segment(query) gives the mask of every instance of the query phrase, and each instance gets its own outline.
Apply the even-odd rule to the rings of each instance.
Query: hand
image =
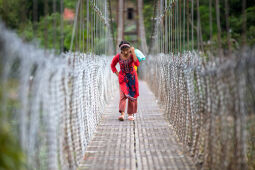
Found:
[[[137,60],[137,57],[135,53],[135,48],[134,47],[130,47],[130,51],[133,57],[133,59],[136,63]]]
[[[130,47],[130,52],[133,53],[134,53],[135,48],[134,47]]]
[[[119,77],[119,72],[118,71],[114,73],[118,76],[116,77]]]

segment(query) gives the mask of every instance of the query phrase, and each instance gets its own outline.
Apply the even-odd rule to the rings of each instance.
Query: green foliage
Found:
[[[145,30],[146,34],[147,44],[151,43],[150,42],[151,35],[153,30],[153,20],[152,20],[154,12],[153,4],[152,0],[150,3],[150,1],[146,3],[144,3],[143,14],[144,18],[144,22]]]
[[[9,1],[4,0],[0,0],[0,14],[1,18],[5,23],[7,25],[11,28],[17,28],[22,22],[20,12],[21,12],[20,8],[21,10],[20,6],[22,6],[22,1],[20,0],[7,0]]]
[[[61,16],[59,12],[60,4],[60,0],[56,0],[56,4],[57,12],[53,14],[53,1],[48,1],[48,15],[45,15],[45,0],[37,0],[37,6],[38,10],[37,11],[38,18],[36,22],[34,22],[33,13],[33,1],[17,0],[10,0],[6,1],[4,0],[0,0],[0,17],[9,28],[16,30],[18,34],[22,37],[24,41],[28,41],[35,40],[39,42],[40,46],[45,48],[52,49],[56,49],[56,51],[60,51],[61,33],[61,28],[60,24]],[[70,48],[72,33],[73,25],[73,21],[64,21],[63,28],[63,32],[64,50],[68,50]],[[64,0],[64,7],[67,8],[75,9],[76,4],[78,0]],[[87,11],[84,9],[84,13]],[[86,32],[85,35],[86,38]]]
[[[79,1],[75,0],[64,0],[64,6],[67,8],[75,9],[76,5],[76,3]]]
[[[34,26],[31,21],[28,21],[28,22],[24,28],[18,30],[18,34],[26,41],[30,41],[34,39],[35,39],[40,42],[40,46],[43,47],[50,49],[55,49],[58,51],[60,50],[61,34],[60,18],[60,14],[58,13],[51,13],[53,14],[42,17],[38,23],[35,23],[36,28],[36,32],[34,29],[33,31],[33,25]],[[72,25],[68,24],[69,23],[64,23],[63,31],[64,37],[64,48],[69,49],[71,40],[72,29]]]
[[[16,136],[12,133],[12,130],[10,124],[6,121],[5,117],[9,114],[8,113],[4,113],[2,112],[4,111],[0,110],[0,154],[0,170],[25,170],[26,162],[26,158],[20,146]],[[2,101],[2,88],[0,88],[0,101]],[[12,103],[10,99],[7,103],[9,107]]]
[[[0,146],[1,144],[0,151],[1,152],[0,159],[0,169],[6,170],[10,170],[17,169],[17,170],[21,169],[25,169],[25,156],[20,147],[17,141],[14,136],[13,137],[10,131],[10,128],[7,123],[3,123],[0,127]]]
[[[228,1],[229,9],[229,16],[228,18],[229,22],[232,46],[233,48],[237,48],[240,46],[241,42],[242,35],[243,29],[243,20],[244,18],[242,14],[242,1],[238,0],[230,0],[232,1]],[[206,41],[210,39],[210,25],[209,14],[210,16],[209,9],[209,1],[205,0],[200,0],[200,5],[199,9],[201,22],[201,26],[203,37],[203,41]],[[251,0],[247,0],[247,5],[246,9],[247,17],[247,41],[250,46],[254,45],[254,28],[255,18],[254,20],[255,12],[255,7],[254,2],[253,4]],[[228,47],[226,46],[227,42],[227,36],[226,19],[225,12],[226,14],[225,1],[219,1],[220,11],[220,17],[221,29],[222,33],[221,35],[222,39],[223,47]],[[216,19],[216,14],[215,3],[216,2],[212,1],[212,28],[213,32],[214,42],[217,42],[217,32],[218,34]],[[194,13],[195,14],[194,19],[194,23],[196,23],[196,7]]]
[[[209,40],[210,38],[210,28],[209,11],[208,13],[209,9],[209,6],[208,6],[203,5],[199,7],[201,23],[201,27],[203,32],[202,31],[203,36],[203,40]],[[215,20],[216,16],[215,10],[212,10],[212,17],[213,21],[212,26],[213,34],[217,34],[217,30],[216,19]]]
[[[232,0],[228,1],[229,9],[229,17],[228,17],[230,28],[232,47],[236,48],[240,47],[243,29],[242,2],[241,0]],[[204,43],[207,43],[210,39],[210,25],[209,0],[200,0],[199,3],[200,21],[202,34]],[[255,5],[253,0],[247,0],[246,10],[247,16],[247,43],[251,46],[255,45],[255,15]],[[154,7],[154,0],[144,0],[144,10],[143,8],[144,16],[144,23],[145,25],[147,42],[149,42],[151,33],[153,29],[152,26],[153,20],[150,19],[153,17]],[[225,1],[219,1],[220,11],[220,17],[222,45],[223,47],[227,47],[227,39],[226,20],[225,11],[226,13]],[[212,40],[213,40],[212,44],[213,48],[217,48],[218,42],[217,35],[218,31],[217,29],[216,14],[215,1],[212,0]],[[197,12],[196,1],[194,1],[194,40],[195,42],[194,44],[196,47],[197,16]],[[191,0],[189,6],[189,7],[191,13]],[[190,35],[191,33],[191,24],[190,26]],[[190,36],[190,44],[191,42],[191,34]],[[186,17],[186,23],[187,21],[187,15]],[[188,47],[188,43],[186,46]],[[183,6],[183,0],[182,3]],[[183,7],[182,10],[183,13]]]
[[[255,45],[255,23],[254,25],[255,21],[255,5],[253,6],[252,6],[248,8],[247,8],[246,12],[247,10],[247,26],[248,24],[247,33],[247,41],[250,46]]]

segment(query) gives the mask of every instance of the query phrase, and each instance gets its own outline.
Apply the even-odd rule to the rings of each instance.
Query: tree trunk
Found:
[[[139,27],[138,34],[138,40],[141,40],[137,42],[140,43],[140,47],[143,53],[147,54],[148,53],[148,49],[146,41],[146,37],[144,25],[143,10],[143,0],[139,0],[137,1],[138,15],[138,29]]]
[[[124,20],[123,22],[124,17],[123,12],[124,14],[124,0],[118,0],[118,4],[117,19],[117,42],[116,47],[117,45],[116,52],[118,48],[118,44],[122,41],[120,40],[123,40],[124,24]]]

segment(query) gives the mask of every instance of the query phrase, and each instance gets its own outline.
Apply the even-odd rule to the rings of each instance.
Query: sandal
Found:
[[[128,116],[128,120],[133,121],[135,120],[134,116]]]
[[[124,115],[120,115],[122,116],[119,116],[118,120],[120,121],[124,121]]]

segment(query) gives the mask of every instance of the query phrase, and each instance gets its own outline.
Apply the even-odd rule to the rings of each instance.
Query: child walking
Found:
[[[134,121],[134,116],[133,116],[137,111],[137,99],[139,95],[138,78],[136,70],[135,71],[134,66],[139,66],[139,61],[134,51],[134,47],[131,47],[130,43],[126,41],[121,41],[119,45],[121,52],[114,57],[111,63],[111,67],[112,71],[116,74],[119,80],[120,92],[119,111],[121,114],[118,119],[121,121],[124,121],[125,110],[126,104],[126,99],[128,99],[128,106],[127,110],[128,116],[128,120]],[[118,62],[120,66],[120,71],[118,72],[115,66]]]

